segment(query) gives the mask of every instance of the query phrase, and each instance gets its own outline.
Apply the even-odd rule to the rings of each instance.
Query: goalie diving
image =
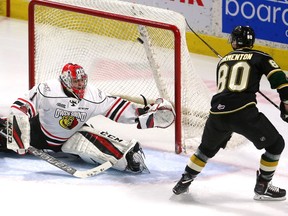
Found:
[[[88,163],[97,164],[103,164],[109,162],[110,166],[106,166],[122,171],[126,171],[134,173],[140,173],[144,171],[149,171],[144,161],[144,152],[141,145],[136,139],[128,140],[124,140],[111,134],[106,131],[98,131],[91,125],[87,124],[87,120],[100,115],[110,119],[116,122],[128,124],[136,124],[138,129],[157,128],[166,128],[173,124],[175,119],[175,113],[173,107],[170,102],[162,98],[157,98],[153,104],[146,104],[142,106],[117,96],[110,95],[93,86],[88,84],[88,76],[82,67],[77,64],[68,63],[63,67],[62,71],[57,79],[50,80],[36,85],[27,92],[23,97],[19,97],[11,106],[9,115],[5,117],[0,118],[0,150],[4,151],[11,150],[19,154],[24,155],[29,152],[35,155],[35,150],[47,150],[57,152],[62,152],[78,156]]]

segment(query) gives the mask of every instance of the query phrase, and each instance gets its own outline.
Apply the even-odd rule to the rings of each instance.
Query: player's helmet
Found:
[[[84,70],[81,66],[76,64],[68,63],[63,67],[62,72],[60,76],[60,80],[63,87],[65,89],[72,93],[73,95],[79,99],[81,99],[84,97],[86,85],[87,85],[88,77]]]
[[[251,27],[247,26],[238,26],[234,28],[229,38],[229,41],[234,49],[236,49],[244,47],[253,47],[253,45],[255,41],[255,35],[254,31]]]

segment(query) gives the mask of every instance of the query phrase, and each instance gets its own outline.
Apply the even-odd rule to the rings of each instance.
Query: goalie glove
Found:
[[[144,107],[142,108],[137,108],[136,112],[138,116],[146,114],[148,111],[154,104],[149,104],[147,103],[147,99],[141,94],[142,97],[144,102]]]
[[[283,121],[288,122],[288,112],[286,110],[284,102],[281,101],[280,106],[280,117],[281,117]]]
[[[175,120],[175,112],[173,107],[171,103],[166,100],[162,98],[158,98],[155,102],[155,103],[150,105],[146,105],[144,108],[144,114],[142,114],[138,111],[139,116],[136,120],[138,129],[155,128],[166,128],[173,124]]]

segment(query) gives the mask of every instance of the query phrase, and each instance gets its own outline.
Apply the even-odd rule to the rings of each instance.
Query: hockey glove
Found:
[[[288,122],[288,112],[287,112],[284,104],[281,100],[280,107],[280,117],[281,117],[283,121]]]
[[[142,108],[137,108],[136,112],[138,116],[146,114],[148,111],[153,105],[154,104],[149,104],[147,103],[147,99],[141,94],[142,97],[144,101],[144,107]]]
[[[138,129],[153,128],[166,128],[168,127],[174,122],[175,118],[175,112],[173,107],[170,102],[162,98],[158,98],[153,105],[145,106],[149,107],[146,113],[139,116],[136,120]]]

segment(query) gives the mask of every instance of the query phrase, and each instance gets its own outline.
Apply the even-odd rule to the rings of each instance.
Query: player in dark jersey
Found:
[[[285,145],[283,138],[272,124],[263,113],[259,112],[256,106],[256,94],[259,90],[259,86],[262,75],[265,75],[270,83],[272,89],[276,89],[281,100],[281,116],[284,121],[287,121],[288,87],[288,82],[285,74],[272,58],[267,54],[257,50],[252,50],[255,39],[255,34],[253,29],[248,26],[237,26],[232,32],[229,38],[233,51],[229,53],[220,60],[217,66],[217,80],[218,92],[212,97],[210,114],[207,120],[200,145],[190,159],[181,178],[173,188],[173,192],[177,195],[187,192],[191,183],[202,170],[210,159],[216,155],[220,148],[224,148],[229,140],[233,132],[239,133],[244,136],[254,144],[257,149],[266,149],[261,158],[256,183],[254,190],[255,193],[254,200],[284,200],[286,195],[286,190],[271,185],[271,181],[277,167],[280,157]]]

